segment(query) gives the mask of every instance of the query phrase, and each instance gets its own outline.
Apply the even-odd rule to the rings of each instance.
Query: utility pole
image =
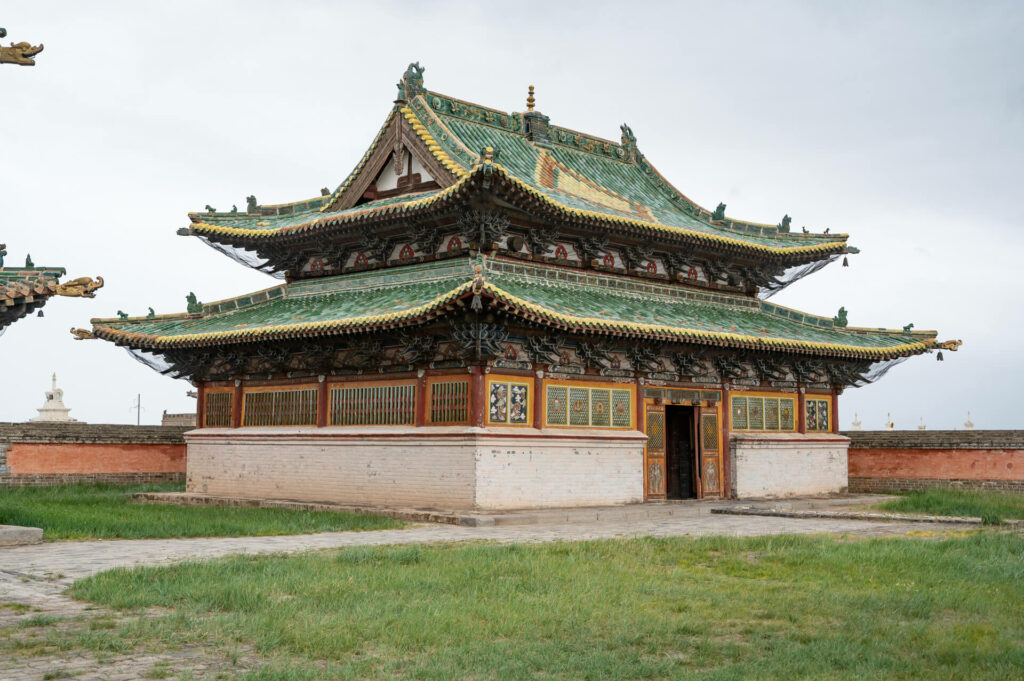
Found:
[[[142,409],[141,404],[141,392],[137,396],[135,404],[130,408],[136,410],[137,414],[137,426],[141,424],[141,413]]]

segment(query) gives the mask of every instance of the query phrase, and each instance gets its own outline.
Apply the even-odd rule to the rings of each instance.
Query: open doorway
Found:
[[[670,405],[666,409],[666,467],[667,471],[666,490],[666,499],[688,499],[697,497],[696,443],[694,437],[695,407]]]

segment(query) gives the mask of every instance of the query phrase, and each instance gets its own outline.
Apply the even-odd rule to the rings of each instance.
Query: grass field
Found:
[[[43,528],[45,539],[140,538],[270,535],[333,531],[390,529],[404,526],[400,521],[374,516],[329,512],[308,512],[289,510],[221,507],[193,507],[130,503],[129,493],[147,491],[183,491],[183,484],[129,486],[92,484],[77,484],[64,486],[4,488],[0,494],[0,523]]]
[[[998,523],[1006,519],[1024,519],[1024,494],[1018,494],[981,491],[969,491],[934,489],[918,492],[908,493],[877,507],[881,509],[894,512],[921,513],[935,515],[981,517],[985,522]]]
[[[233,678],[253,680],[358,679],[786,679],[993,679],[1019,678],[1024,665],[1024,537],[990,530],[944,538],[871,539],[783,536],[759,538],[643,539],[537,545],[477,545],[348,549],[300,556],[237,557],[168,567],[113,570],[76,583],[70,594],[112,608],[162,608],[129,618],[114,628],[84,627],[76,634],[65,631],[20,645],[16,654],[82,648],[105,653],[201,643],[231,657],[243,649],[260,662]]]

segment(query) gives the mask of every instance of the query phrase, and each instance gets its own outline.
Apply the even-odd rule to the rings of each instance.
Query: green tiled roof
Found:
[[[709,345],[879,360],[922,352],[936,345],[934,332],[910,332],[836,327],[829,319],[807,315],[742,296],[720,294],[508,260],[486,261],[483,297],[510,314],[546,326],[593,334],[680,341]],[[311,336],[341,335],[420,322],[446,314],[459,300],[472,295],[474,260],[462,259],[290,283],[241,298],[205,305],[202,316],[172,315],[150,318],[93,320],[96,336],[138,348],[156,349]]]
[[[643,156],[629,138],[617,143],[551,125],[548,131],[549,143],[533,141],[524,133],[523,114],[502,112],[426,91],[392,112],[358,166],[331,196],[275,207],[264,207],[256,214],[193,213],[191,232],[218,240],[250,240],[307,231],[386,214],[430,211],[470,182],[479,180],[481,174],[490,174],[524,196],[542,199],[545,207],[570,219],[602,222],[606,225],[665,234],[779,254],[809,254],[821,257],[847,250],[845,235],[783,233],[774,225],[731,220],[712,221],[710,213],[673,188]],[[364,166],[397,113],[405,119],[440,163],[449,170],[456,184],[441,190],[378,200],[342,210],[332,208]],[[496,151],[492,162],[480,155],[487,146]]]

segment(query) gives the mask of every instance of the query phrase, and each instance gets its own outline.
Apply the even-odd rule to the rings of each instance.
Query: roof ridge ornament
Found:
[[[12,42],[10,47],[6,47],[0,46],[0,64],[7,63],[25,66],[34,66],[35,64],[33,57],[43,51],[44,47],[41,42],[38,46],[34,46],[27,42],[22,42],[16,43]],[[7,32],[5,28],[0,27],[0,38],[6,37]]]
[[[397,101],[406,102],[425,92],[423,84],[423,74],[425,67],[420,66],[419,62],[414,62],[409,64],[400,81],[397,83],[398,93]]]
[[[637,138],[628,124],[623,123],[620,127],[621,133],[621,145],[627,152],[627,156],[629,161],[636,163],[643,160],[643,156],[640,152],[637,145]]]
[[[528,96],[526,101],[527,111],[532,112],[535,108],[535,85],[528,85]]]

